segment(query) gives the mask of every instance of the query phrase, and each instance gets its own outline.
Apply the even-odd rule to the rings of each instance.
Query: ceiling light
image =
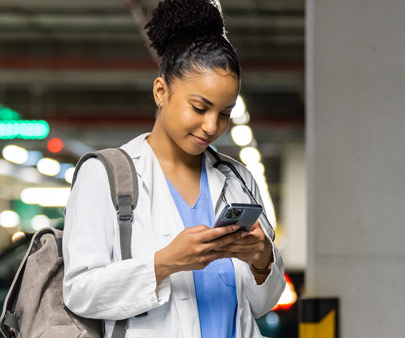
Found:
[[[61,167],[59,162],[53,159],[47,158],[42,158],[42,159],[38,161],[37,168],[39,172],[45,175],[50,176],[56,176],[60,171]]]
[[[28,153],[27,150],[21,147],[14,145],[8,145],[3,148],[2,153],[3,156],[7,161],[18,164],[21,164],[27,161],[28,157]]]
[[[250,166],[254,164],[255,163],[260,162],[261,158],[261,155],[257,148],[253,147],[246,147],[242,149],[241,150],[239,154],[241,160],[248,166]]]
[[[234,126],[231,130],[231,136],[235,144],[239,146],[245,146],[251,143],[253,139],[253,135],[252,131],[250,127],[245,125],[237,125],[239,126]]]
[[[46,227],[50,227],[51,223],[49,217],[48,217],[45,215],[37,215],[33,217],[31,221],[31,227],[36,231]]]
[[[70,193],[70,188],[28,188],[23,190],[20,197],[22,201],[27,204],[38,204],[45,207],[52,207],[50,206],[58,207],[62,207],[66,206]]]
[[[75,167],[70,167],[72,168],[68,168],[65,172],[65,176],[64,176],[66,181],[71,184],[72,184],[74,172],[75,171]]]
[[[232,118],[232,122],[237,125],[244,124],[245,124],[249,123],[250,119],[250,115],[246,110],[242,115],[238,117],[234,117]]]
[[[241,96],[239,95],[236,101],[236,105],[235,106],[232,110],[231,114],[231,118],[237,118],[241,116],[245,113],[246,109],[245,103],[244,102]]]
[[[0,225],[4,227],[9,228],[15,227],[20,224],[20,219],[19,215],[15,212],[11,210],[6,210],[0,213]]]

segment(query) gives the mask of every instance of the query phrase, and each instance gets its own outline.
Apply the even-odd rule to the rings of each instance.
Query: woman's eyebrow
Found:
[[[206,103],[208,105],[213,106],[213,103],[206,98],[198,94],[192,94],[188,95],[191,97],[195,97],[200,99]],[[226,107],[226,109],[231,108],[232,108],[236,105],[236,101],[235,103],[230,105]]]

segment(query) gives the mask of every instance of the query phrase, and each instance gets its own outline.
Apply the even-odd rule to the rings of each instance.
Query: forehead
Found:
[[[222,101],[229,101],[236,100],[239,90],[239,80],[235,74],[227,70],[219,69],[201,69],[194,71],[185,73],[182,78],[177,78],[171,83],[172,90],[172,94],[191,95],[199,95],[207,98],[212,102],[216,101],[219,103]]]

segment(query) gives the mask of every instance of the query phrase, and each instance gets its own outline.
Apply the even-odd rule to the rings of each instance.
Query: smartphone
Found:
[[[214,224],[214,227],[218,227],[236,224],[240,226],[239,231],[249,231],[255,223],[261,214],[263,209],[261,205],[255,204],[230,203],[226,205],[218,218]]]

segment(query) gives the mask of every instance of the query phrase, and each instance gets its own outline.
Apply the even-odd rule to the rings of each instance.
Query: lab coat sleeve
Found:
[[[285,287],[284,266],[281,255],[272,240],[270,238],[273,250],[273,263],[271,266],[271,272],[263,284],[259,285],[257,284],[248,264],[243,264],[243,278],[242,276],[244,290],[252,311],[253,315],[257,318],[262,316],[271,310],[277,303]],[[263,205],[263,202],[259,192],[259,188],[251,175],[250,174],[246,177],[248,186],[250,186],[252,192],[259,204]],[[259,220],[266,235],[269,237],[270,232],[269,225],[265,222],[263,216]]]
[[[119,236],[114,228],[117,223],[115,210],[112,204],[107,174],[102,164],[98,160],[90,159],[82,165],[67,205],[63,243],[63,250],[65,269],[63,288],[64,301],[68,308],[77,314],[84,317],[109,320],[118,320],[128,318],[144,313],[165,303],[169,300],[170,292],[170,284],[167,278],[157,286],[154,265],[154,254],[148,254],[143,257],[138,257],[113,263],[113,248],[117,240],[114,236]]]

